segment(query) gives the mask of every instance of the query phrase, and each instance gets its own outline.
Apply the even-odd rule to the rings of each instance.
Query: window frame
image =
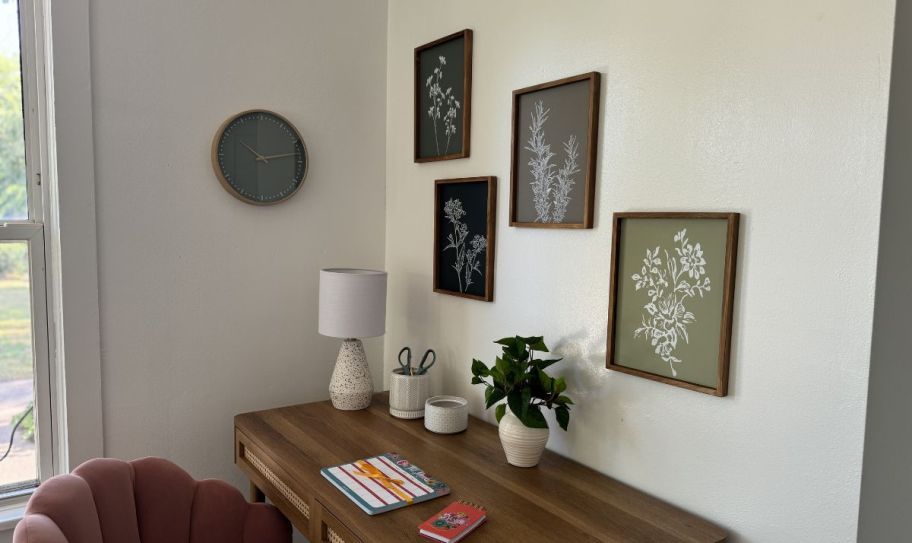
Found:
[[[34,415],[36,423],[36,478],[38,484],[55,474],[54,459],[55,455],[51,392],[51,367],[49,353],[49,333],[47,303],[44,228],[43,224],[24,222],[0,223],[0,242],[25,242],[28,248],[31,325],[32,330]],[[0,497],[0,508],[7,502],[31,493],[37,485],[22,488],[3,493]]]
[[[0,223],[0,241],[26,242],[28,247],[32,340],[34,366],[33,375],[34,414],[36,425],[36,485],[0,494],[0,518],[20,508],[39,484],[56,474],[65,472],[65,437],[59,419],[62,414],[58,382],[61,374],[56,353],[55,328],[51,309],[53,279],[50,274],[46,224],[51,223],[48,185],[42,178],[49,161],[47,106],[47,67],[45,52],[47,26],[44,16],[45,0],[16,0],[19,18],[19,35],[28,218],[24,220],[5,220]]]

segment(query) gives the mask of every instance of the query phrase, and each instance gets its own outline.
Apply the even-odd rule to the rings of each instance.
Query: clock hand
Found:
[[[264,156],[260,154],[251,147],[241,140],[240,143],[255,155],[257,161],[262,161],[266,163],[268,163],[267,157],[264,157]]]
[[[256,160],[263,160],[279,158],[294,156],[298,154],[293,152],[294,153],[290,153],[271,155],[267,155],[259,158]]]

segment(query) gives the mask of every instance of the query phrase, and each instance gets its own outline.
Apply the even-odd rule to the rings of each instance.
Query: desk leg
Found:
[[[250,481],[249,486],[249,497],[250,501],[256,503],[260,503],[265,502],[265,495],[256,485],[253,481]]]

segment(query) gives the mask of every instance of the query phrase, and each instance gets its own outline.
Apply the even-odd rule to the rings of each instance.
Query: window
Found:
[[[40,7],[31,0],[0,0],[0,501],[28,493],[42,480],[52,475],[54,464],[50,412],[51,370],[45,263],[45,221],[41,182],[42,136],[38,122],[43,94],[39,82],[37,34],[40,28],[36,23]]]

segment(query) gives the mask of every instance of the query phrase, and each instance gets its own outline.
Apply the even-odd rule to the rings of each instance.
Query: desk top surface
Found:
[[[288,487],[306,489],[364,541],[381,542],[426,541],[417,534],[417,526],[454,500],[468,500],[488,509],[488,522],[466,539],[476,543],[500,541],[707,542],[725,541],[726,533],[715,525],[551,451],[546,450],[537,468],[516,468],[506,463],[496,426],[471,416],[467,431],[453,435],[438,435],[424,429],[423,419],[403,420],[389,416],[386,392],[377,394],[370,408],[359,411],[338,411],[327,401],[236,415],[235,428],[252,441],[288,474]],[[451,495],[370,517],[321,476],[319,469],[387,452],[396,452],[450,486]]]

